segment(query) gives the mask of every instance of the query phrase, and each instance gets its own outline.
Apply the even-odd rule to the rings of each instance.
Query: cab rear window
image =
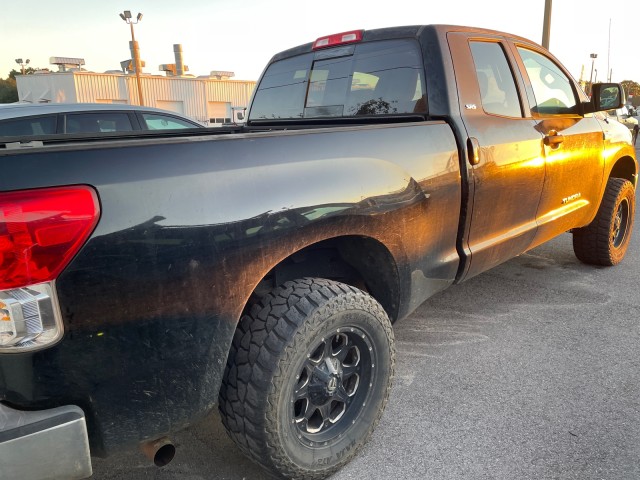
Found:
[[[420,50],[416,42],[412,40],[392,40],[359,44],[319,51],[275,62],[269,66],[256,92],[248,120],[261,120],[367,116],[422,113],[426,111],[424,80]]]

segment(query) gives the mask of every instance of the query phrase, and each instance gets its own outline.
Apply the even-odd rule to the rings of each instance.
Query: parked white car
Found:
[[[608,117],[616,120],[626,126],[631,130],[632,134],[632,141],[635,145],[636,140],[638,136],[639,129],[640,129],[638,120],[631,115],[626,106],[614,110],[610,110],[606,112]]]

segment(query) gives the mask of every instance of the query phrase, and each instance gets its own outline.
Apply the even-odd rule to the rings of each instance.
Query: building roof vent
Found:
[[[213,78],[219,80],[225,80],[235,76],[235,73],[230,71],[219,71],[215,70],[217,71],[211,71],[210,74],[210,78]]]
[[[123,73],[129,74],[133,74],[135,72],[135,68],[133,59],[128,59],[120,62],[121,68]],[[141,60],[140,59],[140,64],[141,68],[145,67],[146,66],[145,61]]]
[[[50,57],[49,62],[53,65],[58,65],[58,71],[63,72],[68,71],[71,69],[75,69],[80,70],[82,65],[85,65],[85,61],[83,58],[63,57]]]
[[[189,70],[188,66],[184,64],[183,58],[182,45],[180,44],[174,44],[173,47],[174,53],[175,63],[171,64],[161,64],[158,69],[161,71],[166,72],[166,76],[177,76],[181,77],[185,75]]]

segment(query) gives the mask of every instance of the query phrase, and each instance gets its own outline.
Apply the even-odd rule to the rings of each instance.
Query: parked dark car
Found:
[[[52,103],[44,104],[17,103],[13,104],[0,105],[0,136],[25,136],[70,133],[124,132],[144,130],[164,130],[206,127],[186,117],[164,110],[155,108],[129,105],[89,103]]]

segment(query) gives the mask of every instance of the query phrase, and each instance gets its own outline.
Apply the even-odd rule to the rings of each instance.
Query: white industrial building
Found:
[[[231,121],[234,117],[234,111],[243,109],[247,106],[256,81],[249,81],[212,78],[150,75],[144,74],[140,77],[145,105],[168,110],[188,116],[201,123],[212,126]],[[134,74],[112,73],[97,73],[82,71],[63,72],[22,75],[16,75],[19,100],[34,103],[47,102],[84,103],[91,102],[139,105],[136,78]]]
[[[158,68],[168,76],[140,74],[140,83],[144,105],[167,110],[187,116],[205,125],[214,126],[236,120],[236,114],[246,109],[256,81],[232,80],[233,72],[219,71],[212,71],[208,77],[185,75],[188,70],[182,59],[182,48],[180,44],[174,44],[175,64],[163,64]],[[101,73],[87,72],[80,67],[85,64],[84,58],[50,57],[50,64],[58,66],[59,72],[38,71],[33,74],[16,76],[19,101],[35,103],[106,103],[140,105],[140,99],[134,63],[131,59],[120,62],[124,72],[112,71]],[[135,44],[130,41],[130,47],[133,55]]]

